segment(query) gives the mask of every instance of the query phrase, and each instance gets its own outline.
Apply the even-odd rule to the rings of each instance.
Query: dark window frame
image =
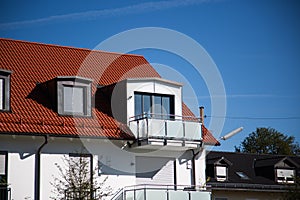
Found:
[[[8,152],[4,151],[0,151],[0,155],[4,155],[5,162],[4,160],[5,163],[4,164],[5,169],[4,172],[5,170],[4,174],[0,174],[0,181],[4,181],[2,180],[3,178],[7,180],[5,180],[7,183],[8,173]]]
[[[57,80],[57,111],[59,115],[64,116],[85,117],[91,117],[92,115],[92,105],[91,101],[92,97],[91,90],[91,84],[92,80],[91,79],[87,79],[80,77],[58,77]],[[66,111],[64,107],[65,100],[64,97],[64,88],[66,87],[70,87],[83,88],[83,113]]]
[[[155,93],[139,92],[134,92],[134,111],[136,118],[137,119],[145,117],[144,115],[145,113],[149,115],[148,117],[153,117],[157,119],[166,119],[170,120],[176,118],[174,117],[175,111],[175,97],[174,95],[164,94]],[[169,98],[169,113],[166,113],[167,116],[164,116],[163,107],[163,98]],[[146,96],[150,96],[150,107],[149,105],[151,115],[146,111],[145,110],[144,97]],[[140,106],[141,113],[137,113],[136,110],[137,101],[136,103],[137,95],[140,95],[141,97],[141,108]],[[158,98],[156,97],[160,98],[160,113],[156,113],[155,111],[156,107],[154,106],[155,104],[155,98]]]
[[[2,81],[2,106],[0,108],[0,112],[10,112],[11,110],[11,102],[10,98],[11,88],[11,78],[12,71],[0,69],[0,78]]]
[[[227,165],[223,165],[217,164],[219,165],[215,165],[214,169],[215,167],[215,179],[218,181],[223,182],[228,180],[228,167]],[[217,174],[217,168],[219,167],[225,167],[225,174],[226,172],[225,176],[221,176]]]

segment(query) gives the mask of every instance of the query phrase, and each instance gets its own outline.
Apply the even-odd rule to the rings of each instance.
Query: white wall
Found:
[[[64,156],[68,156],[67,154],[63,155],[53,154],[44,154],[40,157],[42,158],[41,175],[41,199],[48,199],[51,197],[56,197],[56,193],[53,192],[53,185],[52,187],[51,182],[53,183],[55,177],[58,178],[60,177],[60,173],[58,169],[56,164],[57,164],[62,167],[64,166],[63,159],[64,161]],[[112,189],[113,194],[114,193],[128,185],[135,185],[136,181],[134,176],[120,175],[122,176],[112,175],[102,175],[98,176],[97,172],[94,176],[95,176],[97,182],[101,183],[107,176],[108,178],[103,187],[108,187],[109,185]],[[94,156],[93,165],[94,163],[94,168],[96,167],[97,169],[98,156]]]
[[[111,106],[113,117],[124,123],[128,124],[129,118],[134,116],[134,92],[145,92],[150,93],[163,94],[174,95],[175,99],[174,98],[175,110],[175,115],[182,115],[182,86],[181,84],[162,79],[156,78],[144,78],[140,79],[128,79],[118,82],[115,86],[112,95],[111,102]]]
[[[177,174],[176,173],[177,180],[177,184],[180,185],[190,185],[191,183],[191,169],[188,169],[187,166],[186,162],[182,163],[181,164],[179,160],[176,160],[176,168],[177,166],[176,170]],[[190,162],[190,166],[191,166],[191,162],[189,161],[187,162]]]
[[[95,156],[94,165],[97,165],[98,160],[107,165],[130,173],[133,175],[110,175],[107,183],[110,184],[115,191],[125,186],[147,183],[162,183],[171,184],[174,180],[172,169],[172,163],[174,159],[179,157],[184,152],[178,151],[171,151],[162,149],[154,151],[150,151],[141,149],[130,149],[130,151],[121,148],[125,141],[112,141],[101,139],[73,139],[61,137],[49,138],[48,143],[43,149],[41,157],[41,191],[42,199],[49,199],[52,189],[50,183],[53,179],[53,176],[58,176],[58,170],[54,163],[62,163],[63,154],[76,153],[81,153],[84,148]],[[34,198],[34,181],[35,159],[35,154],[21,160],[20,155],[17,151],[24,152],[23,156],[27,155],[26,151],[35,153],[44,140],[44,137],[18,136],[6,136],[0,138],[0,151],[8,151],[8,182],[12,190],[12,198],[16,200],[28,198]],[[180,164],[177,160],[177,184],[184,185],[191,185],[191,176],[190,169],[186,169],[186,163]],[[205,155],[202,151],[196,163],[196,182],[200,184],[201,180],[205,180]],[[134,175],[136,171],[148,171],[160,169],[161,167],[162,171],[158,172],[153,178],[136,178]],[[106,174],[98,178],[106,177]]]
[[[188,151],[181,157],[176,161],[177,169],[177,184],[180,185],[191,185],[192,181],[191,176],[192,165],[191,158],[192,160],[192,155],[191,151]],[[195,181],[197,186],[204,186],[206,181],[205,168],[206,164],[205,157],[206,156],[205,149],[201,149],[198,155],[196,156],[195,161],[195,168],[196,168],[195,172],[195,176],[196,180]],[[189,163],[187,168],[187,162]]]
[[[56,162],[59,166],[63,166],[63,155],[53,154],[42,154],[41,157],[41,192],[40,190],[41,195],[41,199],[49,199],[49,197],[55,197],[54,193],[52,193],[53,188],[50,183],[54,181],[54,177],[58,177],[60,176],[59,171],[56,165],[55,164]]]
[[[203,186],[205,186],[206,182],[206,173],[205,175],[206,167],[206,149],[205,151],[204,147],[198,155],[196,161],[195,159],[196,173],[196,185]]]
[[[32,200],[34,199],[34,175],[35,157],[36,156],[32,155],[29,157],[22,159],[21,159],[19,154],[17,153],[9,153],[8,156],[8,179],[9,187],[11,188],[12,200],[21,200],[25,199]]]

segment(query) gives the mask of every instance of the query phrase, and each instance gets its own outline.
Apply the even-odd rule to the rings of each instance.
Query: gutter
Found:
[[[211,187],[211,190],[225,190],[244,191],[256,191],[275,192],[285,192],[288,190],[288,186],[284,185],[273,185],[259,184],[241,183],[219,183],[212,182],[206,184]]]
[[[38,149],[35,156],[35,178],[34,195],[34,199],[36,200],[40,200],[40,181],[41,177],[40,174],[41,156],[41,152],[44,147],[48,142],[48,135],[44,135],[44,139],[45,139],[43,143]]]

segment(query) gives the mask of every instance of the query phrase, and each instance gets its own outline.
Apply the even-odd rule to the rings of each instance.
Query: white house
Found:
[[[0,189],[1,199],[12,199],[16,200],[27,199],[48,199],[53,196],[51,182],[58,174],[57,163],[62,163],[63,156],[90,156],[90,166],[99,166],[99,172],[96,176],[100,179],[108,176],[107,184],[112,185],[115,195],[112,199],[200,199],[210,199],[210,192],[205,189],[205,152],[204,145],[219,145],[217,141],[202,123],[201,118],[197,118],[182,101],[182,84],[163,79],[143,57],[138,55],[125,55],[113,53],[6,39],[0,39]]]

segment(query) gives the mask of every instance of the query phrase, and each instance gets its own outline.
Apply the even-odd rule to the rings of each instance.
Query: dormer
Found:
[[[223,156],[222,158],[218,160],[214,163],[215,171],[215,179],[218,181],[224,181],[228,180],[228,169],[231,164],[232,166],[232,163],[225,158]]]
[[[126,79],[115,84],[111,97],[111,107],[113,117],[124,123],[128,124],[132,132],[138,140],[137,145],[141,147],[143,146],[147,148],[146,146],[153,148],[155,146],[173,146],[188,148],[196,148],[200,146],[202,141],[201,134],[201,125],[198,119],[195,118],[189,121],[183,120],[182,111],[182,84],[160,78],[137,78],[135,79]]]
[[[87,78],[76,76],[59,76],[47,82],[47,87],[51,97],[54,103],[55,101],[55,108],[58,114],[64,116],[91,117],[91,84],[93,80]]]
[[[213,178],[217,181],[223,182],[228,180],[228,174],[229,168],[232,164],[231,162],[224,157],[215,157],[217,158],[213,158],[206,161],[207,163],[206,172],[207,176]]]
[[[275,181],[278,183],[292,184],[295,183],[296,172],[296,168],[299,168],[298,164],[292,161],[290,158],[286,157],[284,158],[275,164],[274,169],[275,167]]]
[[[254,163],[256,175],[264,177],[276,182],[276,183],[283,184],[290,183],[294,183],[296,175],[296,169],[300,166],[291,159],[292,158],[286,157],[269,157],[271,158],[257,159],[256,159]]]
[[[0,112],[5,111],[10,111],[10,77],[12,72],[8,70],[0,69]]]

